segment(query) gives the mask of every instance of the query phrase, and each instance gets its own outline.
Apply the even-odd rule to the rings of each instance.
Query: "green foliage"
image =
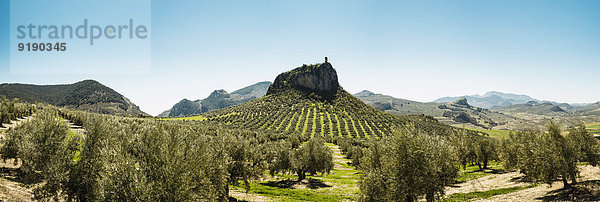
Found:
[[[307,172],[313,175],[319,172],[324,173],[328,173],[332,170],[334,165],[333,162],[332,152],[330,148],[324,144],[324,141],[320,138],[313,138],[301,146],[293,152],[292,157],[292,164],[297,173],[299,181],[305,179],[305,173]]]
[[[390,201],[397,200],[416,201],[419,196],[426,195],[427,200],[433,200],[438,196],[443,195],[445,187],[454,181],[458,171],[458,162],[456,155],[447,138],[434,133],[417,129],[413,126],[409,126],[395,132],[392,136],[383,138],[381,141],[374,141],[367,151],[361,162],[360,167],[364,175],[359,185],[364,199],[370,201]]]
[[[569,132],[566,138],[573,147],[576,153],[577,159],[580,162],[587,162],[593,166],[598,166],[600,163],[600,145],[597,139],[592,136],[586,129],[585,125],[578,125],[580,126],[570,128]]]
[[[352,160],[352,165],[357,166],[359,166],[361,158],[364,156],[364,150],[368,147],[368,143],[364,140],[351,138],[340,138],[337,137],[334,139],[334,143],[338,144],[342,153],[343,154],[347,156],[345,157]]]
[[[61,191],[65,189],[65,185],[68,180],[69,169],[74,165],[73,158],[79,147],[78,145],[81,137],[76,135],[69,137],[67,132],[68,128],[60,119],[55,110],[51,109],[45,109],[35,115],[33,120],[24,123],[8,130],[1,151],[4,160],[11,158],[20,159],[22,163],[20,170],[26,183],[33,183],[43,179],[47,182],[34,190],[34,194],[37,199],[48,198],[53,198],[57,200]]]
[[[263,161],[263,157],[258,144],[257,140],[248,139],[246,134],[239,136],[222,136],[226,149],[225,153],[231,158],[228,167],[228,182],[234,185],[238,185],[239,181],[243,181],[246,187],[248,191],[250,181],[258,179],[262,174],[266,167],[266,161]]]
[[[462,132],[458,132],[452,136],[452,144],[456,150],[458,159],[459,161],[459,165],[465,169],[467,165],[471,165],[476,164],[480,170],[488,168],[488,162],[494,160],[498,160],[497,148],[500,143],[494,138],[467,133],[467,130],[463,130]]]
[[[265,152],[265,157],[270,176],[274,176],[277,173],[286,173],[292,169],[292,162],[291,155],[290,151],[292,150],[292,144],[284,140],[269,142],[262,145],[262,149],[261,150]]]
[[[0,99],[0,128],[2,124],[6,124],[11,123],[12,120],[17,120],[17,118],[19,118],[29,116],[36,111],[36,106],[31,104],[23,103],[21,102],[17,99],[10,100],[3,96]]]

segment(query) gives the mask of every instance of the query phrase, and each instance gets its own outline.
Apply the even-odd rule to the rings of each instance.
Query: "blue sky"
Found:
[[[528,95],[538,99],[565,102],[600,102],[600,82],[597,80],[600,70],[600,1],[353,1],[208,1],[186,0],[181,1],[153,0],[151,4],[151,64],[149,72],[120,74],[15,74],[10,72],[9,29],[9,2],[5,0],[1,2],[0,33],[0,83],[11,82],[45,84],[71,83],[85,79],[95,79],[125,95],[147,112],[155,115],[168,108],[183,98],[196,99],[205,97],[216,88],[231,91],[260,81],[273,80],[277,74],[303,64],[322,62],[326,55],[337,70],[341,85],[352,94],[365,89],[402,98],[420,101],[431,101],[439,97],[469,94],[482,94],[491,90]]]

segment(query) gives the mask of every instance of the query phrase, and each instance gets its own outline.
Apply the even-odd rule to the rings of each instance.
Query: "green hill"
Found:
[[[85,80],[73,84],[51,85],[14,84],[0,84],[0,96],[5,96],[8,98],[17,98],[23,101],[32,103],[41,102],[63,107],[74,109],[106,114],[121,115],[131,115],[135,116],[148,114],[143,112],[127,98],[110,88],[94,80]]]
[[[191,116],[214,110],[224,108],[242,103],[264,96],[271,82],[267,81],[263,81],[237,90],[231,93],[228,93],[224,90],[214,90],[206,99],[192,101],[187,99],[182,100],[176,104],[170,109],[157,116],[160,117],[182,117]]]
[[[426,103],[420,102],[397,98],[388,95],[376,94],[366,90],[355,94],[355,96],[370,105],[380,110],[399,115],[422,114],[429,116],[433,116],[444,123],[451,125],[462,126],[466,124],[471,128],[482,128],[487,129],[504,125],[509,122],[517,120],[517,118],[503,114],[494,112],[483,108],[471,106],[468,102],[466,98],[461,98],[453,102],[445,103]]]
[[[552,116],[566,116],[570,115],[570,113],[558,106],[548,102],[540,103],[534,101],[530,101],[523,104],[519,104],[501,107],[494,109],[494,110],[505,113],[522,113],[539,115]]]
[[[212,111],[201,115],[210,121],[220,122],[235,126],[252,129],[262,129],[300,133],[307,136],[318,135],[328,137],[334,137],[338,136],[367,138],[375,136],[379,137],[390,132],[392,128],[411,123],[421,127],[427,127],[450,128],[446,125],[439,123],[434,118],[422,115],[400,116],[389,114],[369,106],[347,92],[339,85],[336,71],[329,62],[315,65],[304,65],[279,75],[270,87],[266,96],[241,104],[223,109]]]

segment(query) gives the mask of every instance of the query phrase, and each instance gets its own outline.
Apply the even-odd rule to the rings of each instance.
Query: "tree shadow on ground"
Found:
[[[331,187],[331,185],[326,185],[323,181],[319,179],[309,178],[309,179],[301,181],[294,180],[288,179],[276,181],[261,182],[260,184],[272,187],[293,189],[294,187],[293,186],[297,184],[301,184],[311,189],[317,189],[327,187]]]
[[[511,178],[510,181],[513,182],[528,183],[532,183],[533,181],[532,179],[528,177],[523,175],[524,176],[519,176]]]
[[[40,183],[43,181],[43,177],[41,173],[39,172],[35,172],[28,175],[25,174],[20,167],[20,162],[19,164],[15,164],[10,162],[8,162],[12,160],[8,160],[3,162],[3,164],[0,168],[0,176],[8,180],[28,185],[31,184],[35,184]],[[16,159],[12,162],[17,161]]]
[[[600,201],[600,180],[589,180],[587,181],[579,182],[578,184],[574,185],[570,188],[564,188],[556,190],[551,191],[546,194],[546,196],[536,198],[537,200],[550,201]]]
[[[511,172],[503,169],[498,169],[486,168],[488,169],[483,169],[468,171],[464,171],[464,173],[476,173],[480,172],[481,173],[498,174],[502,174]],[[450,187],[461,187],[456,184],[460,184],[465,182],[467,181],[461,180],[455,180]]]
[[[228,201],[231,202],[249,202],[246,200],[238,200],[237,198],[233,197],[228,197]]]

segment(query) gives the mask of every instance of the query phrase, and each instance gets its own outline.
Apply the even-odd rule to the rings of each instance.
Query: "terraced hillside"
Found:
[[[338,84],[337,74],[329,62],[315,65],[305,65],[279,75],[269,89],[267,95],[261,98],[228,108],[212,111],[203,115],[207,120],[219,122],[250,129],[263,129],[279,131],[295,132],[310,136],[318,135],[328,137],[357,137],[362,138],[379,137],[390,132],[392,128],[411,123],[423,127],[441,127],[448,128],[448,126],[437,122],[434,118],[422,115],[399,116],[386,113],[369,106],[347,92]]]

